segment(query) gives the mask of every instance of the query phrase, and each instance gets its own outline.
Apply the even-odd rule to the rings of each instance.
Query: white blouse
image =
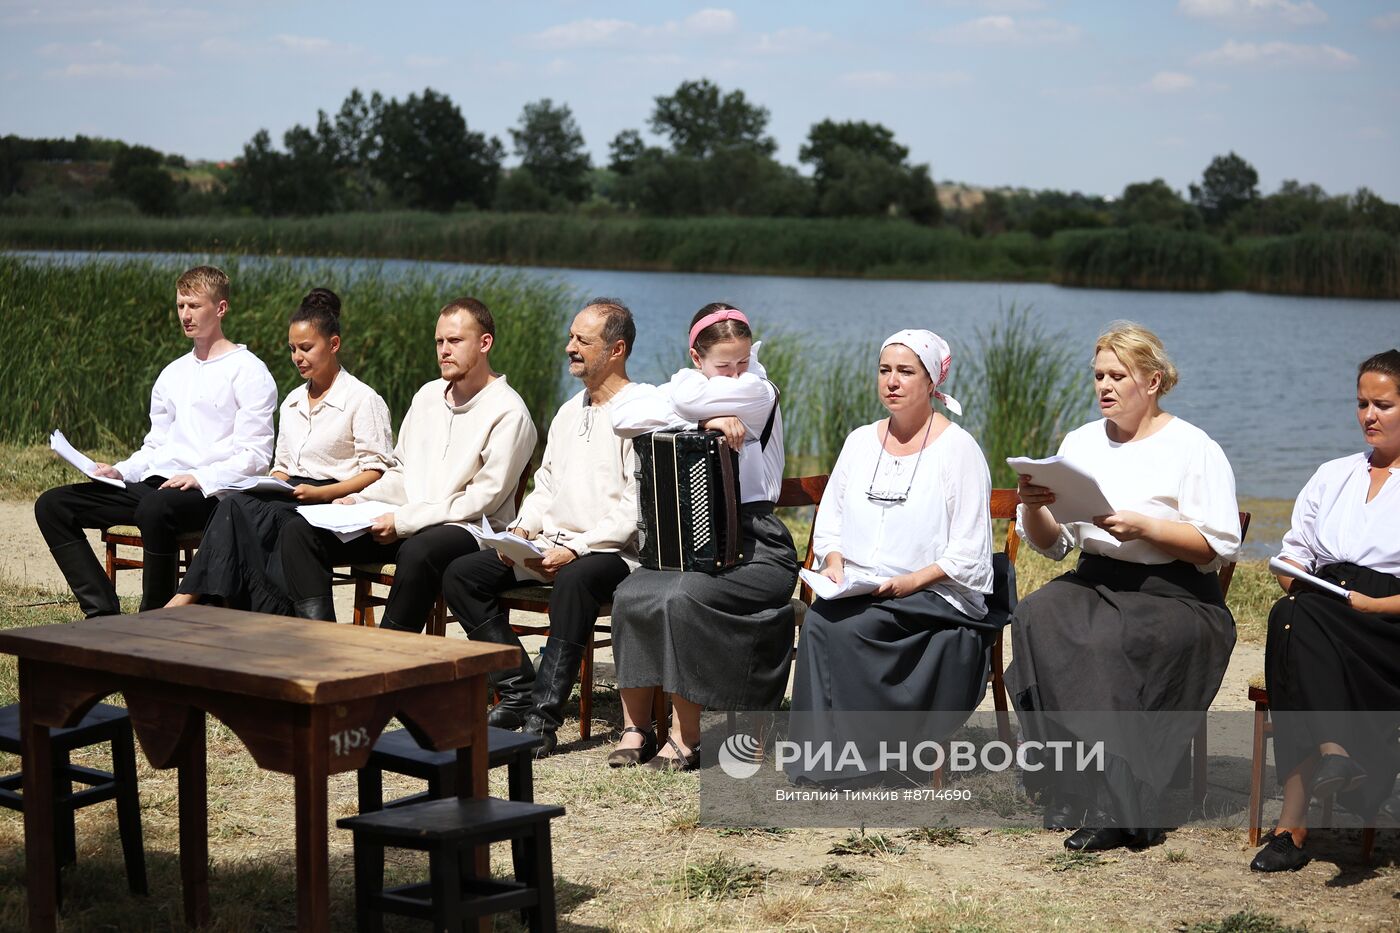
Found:
[[[1204,431],[1175,416],[1162,429],[1142,440],[1120,443],[1108,439],[1106,419],[1091,422],[1067,434],[1058,453],[1093,475],[1115,509],[1134,511],[1155,519],[1189,523],[1200,532],[1217,556],[1196,568],[1202,572],[1214,572],[1227,561],[1237,560],[1241,537],[1233,471],[1222,449]],[[1075,547],[1082,547],[1083,552],[1141,564],[1166,564],[1176,559],[1145,540],[1121,541],[1089,522],[1061,525],[1058,539],[1048,548],[1039,548],[1024,532],[1022,505],[1018,509],[1018,532],[1034,550],[1060,561]]]
[[[184,472],[194,476],[202,490],[216,489],[240,479],[265,474],[273,451],[273,414],[277,406],[277,387],[263,362],[241,344],[229,352],[202,361],[191,351],[165,366],[152,388],[149,430],[140,449],[113,466],[127,482],[141,482],[152,476],[171,477]]]
[[[833,469],[816,518],[813,543],[816,556],[823,562],[832,551],[840,552],[846,563],[885,577],[911,573],[936,563],[948,576],[929,587],[969,618],[982,619],[987,613],[984,596],[992,591],[992,528],[989,510],[991,482],[986,459],[974,438],[954,423],[921,452],[898,457],[881,453],[881,432],[875,423],[858,428],[849,435]],[[876,493],[908,496],[900,503],[872,501],[866,493],[873,487]]]
[[[292,390],[280,408],[279,427],[273,471],[310,479],[344,481],[366,470],[386,471],[394,465],[392,428],[387,405],[377,393],[343,368],[318,404],[313,407],[309,404],[308,387],[305,383]]]
[[[1291,559],[1312,570],[1335,563],[1352,563],[1377,572],[1400,576],[1400,491],[1400,468],[1390,467],[1390,476],[1372,500],[1366,503],[1369,486],[1369,453],[1359,453],[1330,461],[1320,466],[1299,494],[1292,513],[1291,527],[1283,539],[1281,556]]]
[[[658,387],[641,384],[623,400],[618,401],[611,409],[613,428],[621,436],[630,437],[663,430],[695,430],[700,421],[715,417],[730,416],[740,418],[747,431],[738,457],[741,502],[776,501],[780,495],[784,464],[783,422],[780,408],[774,416],[774,424],[767,446],[760,446],[760,436],[778,400],[777,389],[766,379],[766,372],[758,360],[759,343],[754,343],[748,371],[737,377],[718,376],[710,378],[692,367],[677,372],[668,383]]]

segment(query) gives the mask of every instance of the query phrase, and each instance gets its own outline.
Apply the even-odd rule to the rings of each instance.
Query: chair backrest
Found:
[[[810,569],[814,564],[813,536],[816,514],[829,479],[829,474],[784,478],[775,508],[791,508],[815,506],[812,518],[812,527],[809,532],[802,568]],[[810,606],[814,597],[810,587],[805,583],[800,583],[800,598]]]
[[[1218,577],[1222,600],[1227,596],[1236,566],[1236,562],[1231,561],[1222,566],[1218,573]],[[1239,518],[1241,531],[1240,540],[1242,546],[1247,534],[1252,516],[1250,512],[1240,511]]]

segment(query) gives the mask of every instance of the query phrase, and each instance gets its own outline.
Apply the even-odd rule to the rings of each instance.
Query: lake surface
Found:
[[[1045,284],[894,281],[536,268],[517,271],[560,280],[583,296],[614,295],[632,307],[639,328],[631,375],[650,382],[665,378],[681,354],[691,315],[703,304],[721,299],[747,311],[760,338],[766,329],[806,335],[817,352],[840,354],[910,326],[938,331],[954,348],[954,379],[961,352],[976,347],[978,336],[1012,306],[1029,307],[1042,328],[1059,335],[1084,358],[1087,373],[1093,340],[1111,320],[1127,318],[1144,324],[1160,334],[1181,374],[1180,384],[1164,399],[1164,408],[1204,429],[1223,446],[1235,470],[1241,497],[1292,499],[1320,462],[1365,448],[1355,417],[1356,364],[1371,354],[1400,345],[1400,302],[1286,297],[1238,292],[1192,293],[1071,289]],[[452,275],[483,269],[474,265],[395,260],[239,258],[241,264],[300,262],[343,279],[362,274],[399,275],[415,270]],[[27,252],[19,254],[59,262],[85,262],[97,258],[176,259],[192,263],[209,257],[142,253]],[[979,404],[976,397],[960,397],[966,410]]]

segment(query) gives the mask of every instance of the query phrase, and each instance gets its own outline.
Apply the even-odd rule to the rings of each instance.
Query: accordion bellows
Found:
[[[719,431],[654,432],[634,439],[638,487],[640,564],[648,569],[714,572],[736,565],[741,558],[740,548],[738,455],[725,442]]]

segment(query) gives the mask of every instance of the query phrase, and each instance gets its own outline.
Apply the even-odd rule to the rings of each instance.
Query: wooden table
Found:
[[[518,664],[517,648],[196,606],[0,632],[0,650],[19,657],[27,892],[31,931],[54,931],[56,923],[52,762],[49,729],[75,725],[97,701],[117,691],[124,695],[140,745],[154,768],[178,768],[179,846],[185,914],[189,925],[203,925],[209,919],[205,713],[218,717],[240,738],[261,768],[294,775],[298,929],[329,931],[327,777],[365,765],[375,739],[395,715],[428,748],[458,750],[458,795],[487,795],[486,673]],[[484,851],[476,868],[486,868]]]

